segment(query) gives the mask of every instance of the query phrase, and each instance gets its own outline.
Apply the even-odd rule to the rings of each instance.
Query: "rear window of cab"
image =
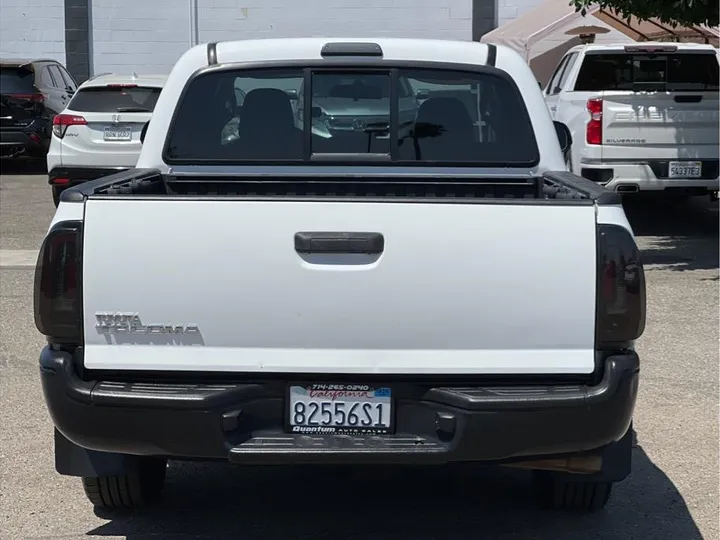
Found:
[[[586,54],[574,87],[575,91],[631,90],[640,91],[718,91],[720,74],[717,54],[711,51],[684,51],[661,53],[610,51],[608,52],[590,52]]]
[[[106,86],[92,86],[81,88],[76,92],[69,105],[69,109],[79,112],[153,112],[157,101],[161,92],[161,88],[144,86],[119,84],[115,85],[111,84]]]
[[[275,164],[330,160],[336,164],[349,163],[447,164],[481,166],[531,167],[539,162],[539,153],[532,124],[520,92],[511,78],[488,71],[469,71],[429,68],[366,68],[353,67],[313,69],[300,68],[235,69],[213,70],[193,78],[182,94],[170,127],[164,151],[165,162],[175,164],[220,163],[237,164],[265,162]]]

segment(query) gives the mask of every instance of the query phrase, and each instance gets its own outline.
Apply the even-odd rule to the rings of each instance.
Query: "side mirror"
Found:
[[[298,98],[298,91],[294,89],[288,89],[287,91],[286,89],[286,93],[290,98],[292,100],[297,100]]]
[[[569,151],[571,147],[573,142],[571,133],[568,127],[562,122],[555,121],[553,122],[555,129],[558,139],[562,151],[564,155]]]
[[[149,121],[145,123],[141,131],[140,136],[140,142],[143,143],[144,143],[144,141],[146,134],[150,122]]]
[[[416,91],[416,99],[421,100],[423,100],[428,99],[429,95],[429,91],[426,89],[421,89]]]
[[[323,116],[323,112],[322,108],[317,106],[313,106],[311,110],[311,117],[314,118],[319,118]]]
[[[72,96],[75,92],[75,91],[72,87],[68,86],[67,86],[65,90],[66,90],[67,94]]]

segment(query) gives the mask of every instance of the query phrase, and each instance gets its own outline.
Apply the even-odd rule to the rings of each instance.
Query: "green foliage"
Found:
[[[662,22],[671,26],[704,24],[711,27],[719,26],[719,5],[718,0],[602,0],[598,1],[586,0],[571,0],[571,4],[574,4],[577,10],[582,10],[593,4],[598,5],[603,8],[612,9],[624,18],[634,16],[642,20],[646,20],[650,18],[656,18]]]

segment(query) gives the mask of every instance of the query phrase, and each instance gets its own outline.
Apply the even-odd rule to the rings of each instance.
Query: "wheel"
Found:
[[[598,511],[605,507],[610,497],[612,486],[612,482],[585,481],[580,479],[567,479],[546,471],[535,471],[535,492],[538,503],[541,507],[551,510],[563,510],[575,512],[590,513]]]
[[[167,463],[165,459],[143,457],[138,459],[138,465],[134,470],[125,475],[119,476],[97,477],[82,477],[83,485],[86,496],[95,507],[102,508],[131,508],[144,505],[156,501],[159,497],[165,481]]]

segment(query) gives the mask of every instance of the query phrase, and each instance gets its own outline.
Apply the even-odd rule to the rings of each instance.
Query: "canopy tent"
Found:
[[[720,29],[703,26],[681,27],[673,27],[655,20],[639,22],[634,16],[628,22],[612,11],[595,6],[588,8],[584,16],[571,5],[569,0],[545,0],[541,4],[513,20],[482,36],[480,42],[501,44],[514,49],[526,59],[540,82],[544,83],[550,76],[554,67],[569,48],[583,42],[577,37],[565,35],[565,31],[577,26],[594,25],[607,27],[611,32],[599,35],[596,42],[665,41],[690,41],[711,43],[717,47],[720,40]]]

